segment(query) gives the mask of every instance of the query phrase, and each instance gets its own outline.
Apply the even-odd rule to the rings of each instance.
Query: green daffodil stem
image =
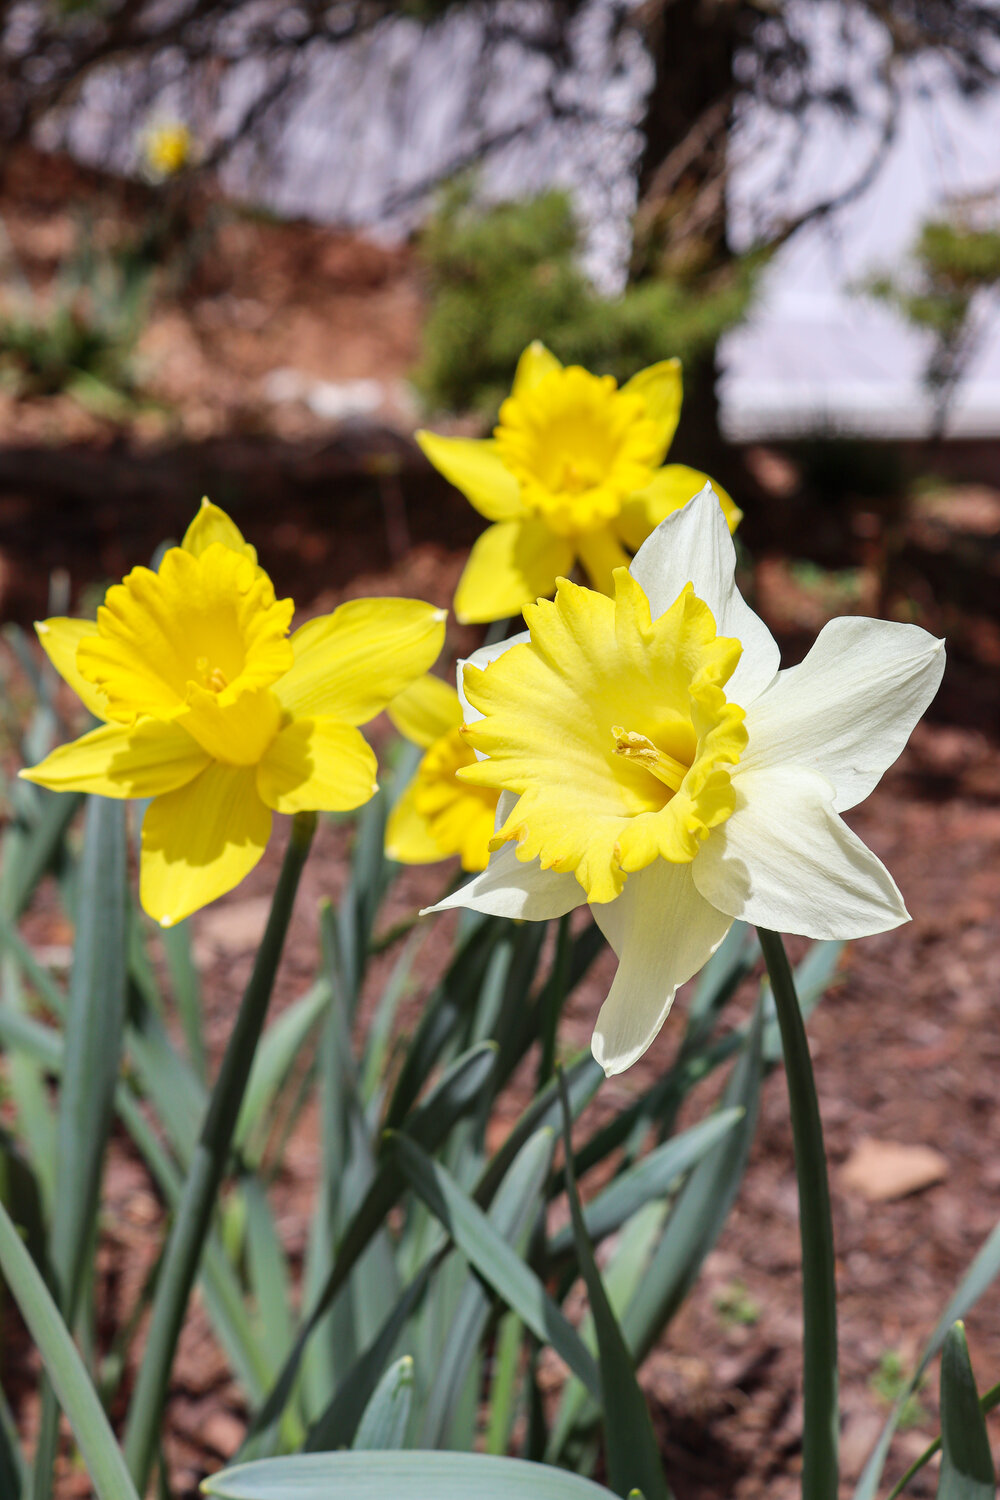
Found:
[[[140,1493],[145,1493],[159,1438],[163,1405],[178,1337],[228,1159],[234,1130],[265,1018],[300,878],[316,826],[315,813],[298,813],[293,820],[292,831],[266,927],[216,1081],[167,1244],[154,1300],[150,1327],[127,1420],[124,1445],[127,1464]]]
[[[838,1449],[839,1425],[836,1298],[834,1247],[826,1160],[820,1116],[808,1044],[791,968],[780,935],[758,928],[772,989],[782,1041],[789,1097],[798,1190],[803,1277],[803,1385],[804,1399],[802,1500],[835,1500],[838,1492]]]

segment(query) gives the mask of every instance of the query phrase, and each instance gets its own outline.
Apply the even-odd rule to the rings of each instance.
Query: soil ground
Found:
[[[908,750],[850,822],[892,870],[914,918],[908,927],[852,945],[809,1028],[831,1163],[840,1292],[845,1482],[856,1478],[888,1408],[871,1381],[888,1353],[910,1368],[960,1275],[1000,1217],[1000,1029],[1000,770],[997,591],[1000,494],[981,484],[935,488],[892,513],[861,492],[821,518],[792,457],[752,453],[747,533],[757,604],[795,661],[828,616],[853,610],[915,618],[950,637],[946,685]],[[5,618],[24,624],[45,610],[51,589],[80,611],[99,587],[180,530],[205,487],[237,515],[282,589],[313,614],[358,594],[407,593],[448,605],[477,521],[465,504],[428,472],[405,438],[406,400],[398,385],[417,353],[422,289],[412,259],[304,226],[273,226],[233,215],[192,289],[155,312],[143,341],[157,353],[159,411],[111,421],[62,396],[0,397],[0,580]],[[794,1177],[783,1078],[770,1077],[745,1187],[701,1281],[642,1373],[678,1500],[782,1500],[793,1493],[800,1454],[798,1255]],[[183,1333],[164,1440],[176,1496],[186,1497],[238,1447],[244,1410],[197,1304]],[[108,1327],[126,1314],[162,1235],[163,1211],[139,1162],[116,1140],[103,1211],[101,1310]],[[233,895],[196,919],[210,1045],[218,1056],[227,1035],[281,853],[277,840],[258,869]],[[70,240],[67,196],[113,191],[62,168],[46,176],[18,167],[0,208],[30,276],[42,287]],[[337,895],[344,877],[345,830],[323,823],[310,862],[274,1001],[278,1008],[303,991],[315,972],[316,900]],[[385,409],[361,425],[320,419],[302,402],[274,403],[263,396],[269,372],[287,367],[328,382],[376,376],[388,391]],[[845,1166],[862,1141],[933,1147],[943,1158],[938,1182],[895,1200],[870,1203]],[[280,1234],[293,1257],[304,1247],[319,1157],[314,1121],[306,1118],[290,1145],[280,1188]],[[26,1435],[36,1422],[33,1355],[10,1308],[3,1314],[2,1375]],[[980,1387],[1000,1380],[1000,1291],[991,1288],[966,1323]],[[574,996],[563,1023],[566,1046],[585,1046],[614,964],[606,954]],[[595,1109],[617,1108],[664,1068],[677,1037],[670,1025],[639,1065],[603,1088]],[[936,1432],[935,1390],[929,1386],[892,1452],[893,1478]],[[444,882],[437,869],[405,872],[393,892],[386,923],[411,911]],[[25,929],[50,955],[71,937],[46,896]],[[88,1494],[86,1476],[64,1464],[59,1497]],[[477,633],[450,627],[447,650],[453,656],[478,643]],[[111,217],[146,210],[119,189]],[[7,704],[17,706],[19,683],[7,657]],[[419,989],[400,1019],[405,1029],[420,1011]],[[912,1490],[932,1493],[930,1472]]]

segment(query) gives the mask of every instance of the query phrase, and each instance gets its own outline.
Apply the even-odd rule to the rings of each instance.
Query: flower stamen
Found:
[[[217,666],[210,667],[209,657],[199,657],[196,661],[196,670],[201,683],[207,689],[217,694],[225,690],[229,685],[229,680],[221,668]]]
[[[635,762],[655,777],[673,793],[678,791],[690,767],[656,746],[653,741],[643,734],[625,729],[619,725],[612,725],[611,733],[615,741],[614,753]]]

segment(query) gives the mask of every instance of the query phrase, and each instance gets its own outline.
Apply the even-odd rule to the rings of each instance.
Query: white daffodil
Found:
[[[778,645],[734,585],[735,552],[718,499],[709,486],[656,528],[627,569],[616,570],[614,599],[560,579],[555,600],[526,607],[527,634],[478,654],[463,665],[467,736],[479,758],[457,774],[501,794],[489,866],[434,910],[457,906],[520,919],[550,920],[588,902],[620,963],[598,1018],[592,1050],[609,1075],[626,1069],[648,1048],[668,1014],[676,989],[707,961],[737,917],[765,928],[821,939],[859,937],[891,929],[909,917],[889,872],[838,816],[865,798],[895,759],[938,688],[944,667],[944,645],[919,627],[852,616],[830,621],[801,665],[780,671]]]

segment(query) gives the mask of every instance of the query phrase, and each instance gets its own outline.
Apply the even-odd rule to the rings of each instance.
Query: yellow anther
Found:
[[[227,677],[219,667],[211,667],[207,657],[199,657],[196,661],[196,669],[204,685],[210,690],[216,693],[220,693],[229,685]]]
[[[641,766],[674,792],[679,789],[690,767],[658,748],[647,736],[637,732],[625,730],[622,726],[614,725],[611,730],[615,743],[614,749],[615,753],[635,762]]]

